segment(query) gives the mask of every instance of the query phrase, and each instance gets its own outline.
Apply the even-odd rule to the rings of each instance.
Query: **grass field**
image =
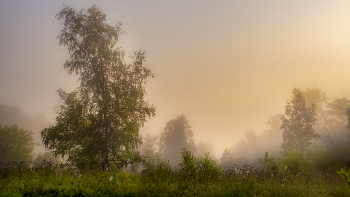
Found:
[[[124,170],[111,169],[107,172],[96,170],[92,170],[80,171],[70,166],[48,164],[32,168],[26,165],[20,164],[16,166],[9,166],[1,168],[0,177],[0,196],[296,196],[300,197],[305,196],[350,196],[350,190],[345,180],[339,175],[335,173],[328,174],[316,173],[300,173],[293,175],[286,173],[271,176],[259,170],[252,170],[248,173],[244,171],[240,173],[224,172],[208,168],[209,165],[193,166],[187,163],[187,165],[183,165],[176,169],[172,168],[168,165],[162,164],[143,173],[134,173]]]

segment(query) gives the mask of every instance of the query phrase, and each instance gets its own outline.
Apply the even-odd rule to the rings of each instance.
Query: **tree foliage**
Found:
[[[41,136],[40,134],[42,130],[46,127],[50,126],[50,123],[44,114],[37,115],[33,116],[22,112],[20,107],[16,106],[12,106],[1,104],[0,105],[0,124],[5,125],[12,125],[16,124],[19,128],[23,127],[24,129],[33,131],[33,138],[35,142],[40,142],[41,140]],[[44,152],[45,148],[42,146],[35,146],[34,151],[35,152]]]
[[[266,127],[267,125],[268,129],[263,131],[263,133],[267,135],[268,137],[273,138],[279,138],[282,133],[281,129],[282,119],[281,121],[282,116],[281,114],[277,114],[269,118],[267,122],[266,123]]]
[[[64,6],[63,10],[57,14],[58,20],[64,20],[63,29],[59,36],[59,44],[65,46],[69,49],[70,58],[65,62],[64,67],[69,74],[76,73],[79,77],[80,85],[75,91],[68,93],[59,88],[58,93],[62,102],[57,112],[56,125],[42,130],[42,136],[43,142],[46,147],[52,150],[55,155],[60,155],[75,163],[81,164],[102,161],[107,166],[110,160],[124,164],[134,154],[134,150],[141,142],[138,131],[148,117],[154,116],[156,108],[144,101],[145,91],[144,87],[148,78],[153,76],[152,72],[142,65],[145,59],[145,51],[136,51],[131,57],[134,61],[129,64],[125,63],[123,50],[115,47],[120,33],[121,25],[112,26],[106,23],[106,15],[95,6],[88,9],[77,12],[72,8]]]
[[[322,92],[320,89],[316,88],[311,89],[309,88],[305,91],[301,91],[302,94],[305,99],[306,104],[309,108],[310,107],[313,105],[315,106],[315,111],[317,115],[320,111],[322,111],[322,107],[323,103],[327,102],[328,97],[327,97],[325,92]]]
[[[208,142],[206,142],[200,141],[196,146],[196,154],[194,154],[198,157],[199,156],[205,156],[207,154],[213,159],[215,159],[214,149],[212,144]]]
[[[263,133],[259,135],[255,130],[248,130],[244,132],[244,135],[242,139],[234,144],[231,148],[231,152],[234,158],[235,163],[241,165],[250,164],[255,162],[256,163],[257,162],[257,158],[263,153],[264,153],[264,149],[262,149],[262,147],[266,148],[266,146],[264,146],[264,141],[266,138]]]
[[[316,87],[311,89],[309,87],[307,90],[303,91],[301,91],[302,94],[305,99],[306,105],[308,107],[312,107],[312,105],[314,105],[315,111],[315,116],[316,120],[314,125],[313,126],[316,132],[322,132],[323,129],[326,125],[327,120],[327,116],[324,109],[323,108],[324,104],[327,102],[328,98],[326,95],[326,93],[321,91],[321,90]]]
[[[327,116],[323,130],[321,142],[323,146],[327,152],[332,152],[332,154],[337,154],[334,152],[344,152],[344,154],[347,154],[347,149],[349,149],[350,138],[349,133],[347,121],[347,115],[346,113],[350,106],[350,102],[345,98],[340,98],[342,99],[337,98],[331,103],[329,103],[325,106],[329,109],[325,111],[325,116]]]
[[[348,119],[347,112],[349,108],[350,110],[350,101],[345,98],[336,98],[332,103],[328,103],[326,106],[329,110],[327,111],[328,119],[328,125],[334,125],[338,122],[340,123],[347,124]]]
[[[149,132],[143,139],[143,143],[141,147],[140,153],[142,157],[146,164],[146,167],[149,168],[155,167],[161,163],[162,162],[164,162],[164,158],[162,157],[160,153],[155,146],[156,146],[159,144],[158,140],[158,136],[151,136]]]
[[[278,164],[277,166],[275,161],[274,163],[274,155],[273,157],[269,157],[268,153],[270,153],[266,151],[265,154],[264,158],[258,160],[259,162],[260,163],[264,165],[264,170],[267,176],[270,176],[272,173],[272,175],[278,173]]]
[[[175,119],[173,119],[167,122],[163,132],[160,136],[160,140],[159,144],[160,152],[167,157],[171,165],[176,165],[177,161],[181,159],[181,151],[183,147],[192,152],[196,151],[193,136],[193,131],[192,131],[188,121],[184,115],[180,115]]]
[[[34,142],[33,135],[34,133],[31,131],[25,130],[22,128],[20,128],[15,124],[10,127],[9,125],[2,127],[0,123],[0,162],[8,164],[14,162],[19,162],[23,161],[28,162],[32,161],[34,156],[33,153],[34,147],[38,144]]]
[[[289,150],[288,153],[278,158],[281,171],[293,173],[295,175],[300,172],[311,172],[315,169],[313,164],[308,159],[305,154],[304,154],[298,150]]]
[[[230,149],[225,148],[225,149],[221,156],[219,160],[221,165],[223,168],[223,169],[227,170],[233,167],[234,163],[234,158],[232,153]]]
[[[350,129],[350,110],[349,108],[346,112],[347,118],[348,129]]]
[[[321,136],[314,131],[313,126],[316,120],[315,115],[315,106],[313,103],[310,108],[306,104],[305,99],[300,90],[295,88],[293,91],[292,100],[287,102],[285,109],[285,115],[282,116],[282,123],[281,128],[283,131],[283,141],[281,146],[285,153],[292,150],[297,150],[304,154],[310,150],[313,141]]]
[[[36,157],[34,161],[35,164],[41,164],[45,162],[50,162],[54,164],[62,163],[62,162],[59,158],[55,157],[52,153],[48,152],[43,152],[45,153],[40,152]]]

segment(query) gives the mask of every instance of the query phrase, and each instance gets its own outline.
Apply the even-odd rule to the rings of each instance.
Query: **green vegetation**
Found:
[[[299,151],[288,151],[286,154],[279,158],[281,169],[283,169],[287,172],[289,173],[293,173],[295,176],[297,173],[304,172],[310,172],[314,171],[315,167],[311,162],[306,159],[306,156]]]
[[[195,152],[196,148],[193,137],[193,132],[190,125],[188,120],[186,119],[185,115],[181,115],[174,119],[167,122],[163,132],[160,135],[159,145],[159,149],[162,154],[166,156],[167,160],[169,160],[171,166],[175,166],[181,158],[181,152],[182,148],[186,148],[192,152]]]
[[[124,62],[124,51],[120,48],[116,48],[121,28],[120,24],[114,26],[107,24],[105,14],[95,6],[78,12],[69,6],[65,6],[57,15],[58,20],[64,20],[63,28],[59,37],[59,44],[68,47],[70,58],[65,62],[64,67],[70,75],[74,73],[79,76],[80,85],[75,91],[68,93],[61,89],[57,91],[62,103],[57,111],[56,124],[44,129],[41,133],[44,145],[57,156],[66,157],[68,161],[76,163],[79,168],[83,168],[87,165],[93,166],[99,163],[103,165],[104,170],[108,169],[109,161],[118,162],[118,166],[124,166],[128,163],[140,160],[140,156],[135,149],[142,143],[139,134],[139,129],[148,118],[155,115],[155,108],[143,99],[146,93],[144,86],[149,78],[154,76],[150,70],[143,66],[145,59],[145,51],[136,51],[132,57],[132,63],[128,64]]]
[[[273,175],[278,173],[278,167],[276,163],[274,161],[274,157],[270,158],[268,155],[268,152],[265,152],[265,156],[264,159],[259,159],[258,161],[264,165],[264,169],[266,176],[273,176]]]
[[[48,152],[42,153],[40,152],[37,156],[33,162],[35,163],[33,164],[39,165],[43,164],[45,161],[50,162],[54,164],[63,163],[60,158],[55,157],[52,153]]]
[[[25,130],[22,128],[20,128],[15,124],[11,126],[8,125],[3,128],[0,123],[0,162],[10,164],[8,163],[24,161],[27,162],[32,161],[34,157],[33,152],[35,145],[39,145],[34,142],[33,135],[34,133],[31,131]]]
[[[348,160],[347,165],[345,168],[341,168],[340,171],[337,171],[338,175],[339,173],[347,182],[350,190],[350,160],[349,162]]]
[[[148,118],[155,115],[155,107],[145,101],[145,86],[147,79],[154,76],[150,70],[143,66],[146,52],[138,51],[131,57],[133,61],[129,65],[124,62],[124,50],[115,47],[120,33],[120,24],[113,26],[106,23],[106,15],[94,6],[85,11],[76,12],[73,8],[66,6],[57,16],[59,20],[64,20],[64,27],[59,37],[60,43],[68,48],[70,57],[64,65],[69,74],[76,73],[79,77],[80,85],[75,91],[68,93],[60,89],[57,92],[62,102],[57,111],[56,124],[41,131],[43,145],[51,151],[38,155],[34,161],[32,131],[19,129],[17,125],[0,127],[0,161],[6,164],[0,164],[0,196],[350,196],[350,162],[343,168],[350,154],[350,140],[347,136],[350,119],[350,101],[343,98],[327,104],[328,111],[321,108],[327,100],[325,93],[318,89],[309,89],[304,91],[294,88],[291,100],[287,102],[284,115],[273,115],[267,122],[268,129],[259,134],[253,130],[246,131],[242,140],[238,141],[230,150],[226,148],[220,159],[220,164],[211,153],[215,152],[211,144],[202,142],[195,144],[193,131],[184,114],[167,122],[159,137],[148,134],[142,140],[139,131]],[[57,158],[64,158],[65,164]]]
[[[283,141],[281,146],[284,153],[293,150],[298,150],[302,154],[308,154],[311,150],[313,144],[313,140],[320,138],[319,134],[315,133],[313,126],[315,124],[316,120],[315,104],[312,104],[310,108],[306,104],[305,98],[302,93],[299,89],[294,88],[291,102],[288,101],[285,110],[285,115],[282,116],[282,123],[281,128],[283,131]]]
[[[183,162],[176,168],[171,168],[169,164],[162,163],[140,174],[129,172],[125,170],[119,170],[115,168],[110,168],[109,171],[93,170],[80,170],[69,165],[46,163],[40,167],[34,168],[20,163],[15,166],[3,166],[0,172],[0,196],[350,196],[350,190],[347,185],[348,183],[339,175],[335,173],[331,174],[311,173],[306,172],[295,175],[288,173],[278,173],[268,178],[263,171],[257,169],[253,169],[249,172],[244,171],[242,167],[241,172],[227,172],[223,173],[219,165],[207,155],[204,157],[196,158],[187,149],[183,149],[182,154]]]
[[[347,181],[349,188],[350,190],[350,170],[346,170],[345,168],[341,168],[341,170],[336,172],[339,174]]]

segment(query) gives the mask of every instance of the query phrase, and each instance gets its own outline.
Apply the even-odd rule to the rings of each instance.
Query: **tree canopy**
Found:
[[[192,131],[188,121],[184,115],[180,115],[175,119],[173,119],[166,123],[166,126],[164,127],[164,131],[160,136],[160,143],[159,147],[161,153],[165,155],[169,161],[171,165],[176,165],[181,158],[181,151],[183,147],[192,152],[196,150],[193,137],[193,131]]]
[[[316,120],[315,115],[315,106],[313,103],[309,108],[306,104],[305,98],[299,89],[294,88],[292,96],[292,100],[287,102],[285,109],[285,113],[282,117],[282,123],[281,128],[283,131],[283,141],[281,146],[285,153],[291,150],[297,150],[303,153],[307,153],[310,149],[313,141],[321,136],[314,131],[313,126]]]
[[[34,164],[39,164],[39,165],[44,163],[45,162],[50,162],[54,164],[57,164],[63,162],[60,159],[60,158],[55,157],[52,153],[48,152],[43,152],[45,153],[40,152],[36,157],[34,161],[33,160]]]
[[[140,150],[140,155],[141,153],[142,158],[145,162],[147,167],[154,167],[161,163],[163,160],[163,158],[157,149],[159,148],[155,147],[159,144],[158,140],[158,136],[151,136],[149,132],[144,138],[143,136],[143,143]]]
[[[221,165],[222,165],[223,169],[227,170],[233,167],[234,163],[234,159],[233,154],[230,149],[225,148],[225,149],[221,156],[219,160]]]
[[[205,156],[205,154],[209,154],[209,156],[213,159],[215,159],[214,149],[212,144],[208,142],[206,142],[200,141],[196,146],[196,156]]]
[[[33,135],[34,133],[31,131],[25,130],[22,128],[20,128],[15,124],[11,126],[7,125],[3,128],[0,123],[0,162],[2,163],[9,164],[13,162],[22,162],[20,161],[28,162],[32,161],[34,156],[33,153],[34,147],[38,144],[34,142]]]
[[[37,115],[33,116],[22,112],[21,108],[17,106],[12,106],[1,104],[0,105],[0,124],[5,125],[12,125],[16,124],[19,128],[23,127],[26,131],[27,130],[33,131],[33,138],[35,142],[40,142],[41,140],[41,136],[40,134],[42,130],[46,127],[50,126],[50,123],[44,114]],[[42,146],[35,146],[34,152],[41,152],[45,151],[44,147]]]
[[[61,12],[57,14],[58,20],[64,20],[63,28],[59,36],[59,44],[68,47],[70,58],[65,62],[64,67],[69,74],[76,73],[79,77],[80,85],[75,91],[68,93],[61,89],[57,91],[62,103],[57,111],[56,125],[42,130],[43,144],[55,154],[66,158],[70,161],[82,165],[88,163],[96,163],[100,160],[106,168],[111,160],[124,166],[136,153],[135,149],[141,142],[139,135],[139,129],[147,119],[155,114],[155,107],[144,101],[145,91],[144,87],[148,78],[154,76],[150,70],[142,65],[145,60],[145,52],[137,51],[130,57],[134,60],[128,64],[124,62],[125,52],[120,48],[115,47],[120,34],[121,24],[113,26],[106,23],[106,15],[94,5],[88,9],[77,12],[72,8],[65,5]]]
[[[280,133],[280,127],[282,122],[281,119],[282,115],[281,114],[277,114],[271,117],[267,120],[266,125],[268,128],[268,130],[263,131],[268,135],[275,135],[276,133]]]
[[[336,122],[340,122],[346,124],[347,124],[347,118],[348,120],[347,113],[348,109],[350,109],[350,101],[345,98],[337,98],[331,103],[329,103],[325,106],[330,109],[326,112],[328,112],[328,118],[330,122],[329,124],[335,124]]]
[[[350,128],[350,110],[349,108],[346,112],[347,118],[348,122],[347,120],[348,128],[349,130]]]

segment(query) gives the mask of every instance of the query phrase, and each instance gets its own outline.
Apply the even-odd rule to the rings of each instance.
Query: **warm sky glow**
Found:
[[[335,98],[350,97],[350,1],[304,1],[300,0],[288,1],[260,1],[256,0],[218,1],[143,1],[20,1],[2,0],[0,4],[0,103],[20,107],[23,112],[34,115],[44,113],[53,123],[55,116],[54,108],[59,98],[55,91],[60,87],[70,92],[76,85],[76,76],[70,76],[64,71],[63,64],[68,56],[66,48],[58,46],[58,36],[62,26],[55,16],[66,4],[77,10],[86,9],[96,4],[107,16],[107,22],[111,24],[122,22],[124,34],[120,38],[119,46],[123,47],[128,55],[135,50],[143,49],[147,51],[146,66],[155,73],[155,78],[149,80],[147,87],[147,100],[157,107],[156,116],[147,123],[141,133],[150,132],[158,135],[163,129],[167,121],[181,114],[185,115],[192,126],[196,143],[201,140],[211,142],[218,157],[225,147],[229,147],[241,138],[245,130],[253,129],[260,133],[265,127],[265,123],[269,117],[279,113],[283,113],[286,100],[291,98],[293,87],[303,89],[317,87],[326,93],[329,98],[328,102],[332,102]]]

